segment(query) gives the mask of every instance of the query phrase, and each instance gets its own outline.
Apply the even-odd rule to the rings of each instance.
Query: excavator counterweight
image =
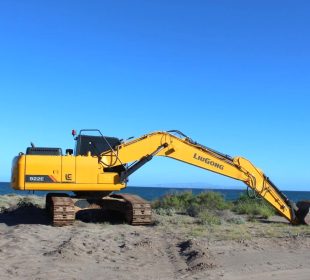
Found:
[[[53,148],[37,147],[33,145],[26,150],[26,154],[20,153],[13,161],[11,184],[15,190],[50,191],[73,191],[76,195],[71,197],[66,195],[48,194],[46,201],[46,206],[52,217],[54,225],[64,225],[72,223],[77,212],[87,209],[98,208],[109,209],[123,213],[129,223],[136,225],[148,224],[152,222],[150,204],[141,198],[133,195],[123,195],[109,194],[126,188],[129,176],[138,170],[155,156],[169,157],[215,173],[235,179],[243,182],[259,196],[265,200],[292,224],[310,224],[309,209],[310,201],[301,201],[296,204],[288,199],[263,172],[248,160],[242,157],[232,157],[207,147],[196,142],[184,134],[176,130],[165,132],[153,132],[134,139],[123,141],[114,137],[106,137],[98,130],[81,130],[76,139],[75,154],[72,149],[67,149],[64,156],[60,148]],[[83,204],[81,201],[88,202]]]

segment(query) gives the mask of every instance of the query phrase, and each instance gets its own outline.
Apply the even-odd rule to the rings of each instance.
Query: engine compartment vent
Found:
[[[57,156],[62,155],[62,149],[60,148],[41,147],[40,147],[28,147],[26,151],[26,155],[53,155]]]

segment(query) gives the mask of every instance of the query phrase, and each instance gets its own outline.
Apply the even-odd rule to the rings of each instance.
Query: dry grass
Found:
[[[248,240],[255,240],[255,238],[280,238],[303,237],[310,237],[310,226],[294,226],[288,223],[283,219],[279,217],[275,217],[275,221],[270,220],[252,221],[245,221],[245,217],[242,216],[242,222],[229,222],[222,220],[221,224],[204,224],[197,222],[197,218],[176,214],[163,216],[156,214],[154,216],[157,226],[161,228],[168,233],[180,233],[188,238],[205,237],[211,240],[233,240],[237,241]]]

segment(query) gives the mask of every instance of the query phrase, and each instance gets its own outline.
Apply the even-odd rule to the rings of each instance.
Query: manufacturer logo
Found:
[[[65,179],[68,181],[72,181],[72,174],[65,174]]]
[[[224,166],[211,160],[211,159],[197,155],[197,153],[195,153],[193,157],[195,159],[205,163],[209,165],[219,169],[222,170],[224,169]]]

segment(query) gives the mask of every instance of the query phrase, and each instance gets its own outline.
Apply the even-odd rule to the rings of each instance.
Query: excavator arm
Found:
[[[108,168],[123,165],[125,170],[120,176],[121,180],[126,181],[127,177],[155,156],[162,156],[172,158],[198,167],[207,170],[238,180],[243,182],[271,205],[284,217],[293,224],[300,224],[304,223],[304,215],[305,211],[298,211],[297,207],[277,188],[261,170],[253,165],[249,160],[241,157],[234,157],[234,158],[197,143],[179,131],[169,131],[167,132],[154,132],[124,143],[118,145],[115,149],[105,152],[100,155],[100,162],[104,168]]]

